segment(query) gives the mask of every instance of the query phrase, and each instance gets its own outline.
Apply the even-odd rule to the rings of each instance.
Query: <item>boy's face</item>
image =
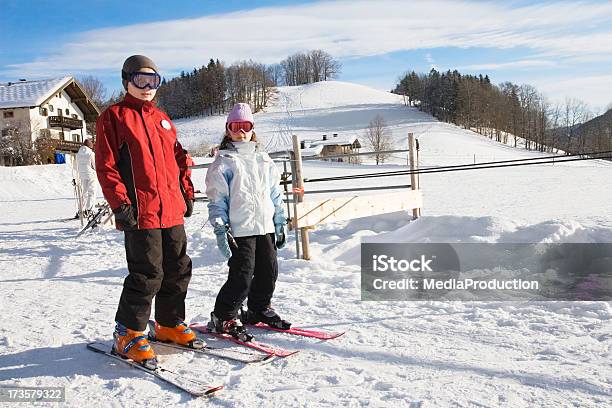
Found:
[[[146,101],[150,101],[154,98],[156,93],[156,89],[151,89],[148,87],[144,89],[140,89],[135,86],[130,80],[128,83],[128,90],[127,88],[128,93],[137,98]],[[152,73],[156,72],[152,68],[142,68],[137,71],[139,72]]]

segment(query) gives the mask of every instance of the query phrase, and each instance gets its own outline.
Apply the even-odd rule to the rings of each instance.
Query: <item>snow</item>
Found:
[[[39,106],[53,94],[63,84],[72,79],[71,77],[65,77],[61,78],[55,78],[33,81],[22,81],[10,83],[0,83],[0,109],[9,108],[28,107]]]
[[[69,164],[0,169],[0,309],[5,317],[0,324],[0,385],[66,386],[67,406],[121,406],[142,402],[150,406],[206,406],[257,407],[398,406],[402,407],[475,406],[529,407],[534,406],[610,406],[612,402],[612,309],[609,302],[364,302],[360,301],[359,244],[363,242],[612,242],[611,190],[605,188],[612,176],[612,167],[605,161],[582,162],[420,175],[425,201],[422,218],[412,222],[410,213],[395,213],[321,225],[310,234],[312,261],[296,260],[293,234],[286,247],[279,251],[279,277],[274,302],[279,312],[301,327],[348,331],[342,338],[323,342],[271,332],[256,332],[260,340],[283,347],[301,349],[297,355],[261,366],[246,366],[217,359],[159,349],[163,364],[214,384],[224,383],[227,388],[212,400],[196,400],[128,367],[118,365],[84,348],[87,341],[108,341],[113,329],[113,319],[126,270],[122,235],[108,226],[75,240],[79,221],[58,221],[75,213]],[[401,100],[394,95],[347,83],[334,82],[279,89],[272,106],[254,116],[260,138],[271,151],[288,146],[292,132],[310,140],[335,133],[360,136],[376,113],[384,116],[400,149],[409,130],[420,139],[420,162],[425,167],[477,162],[543,156],[494,142],[401,105]],[[228,268],[218,252],[204,203],[197,203],[194,215],[185,221],[194,271],[187,299],[187,322],[206,321]],[[396,155],[383,166],[306,161],[303,168],[306,178],[405,169],[405,155]],[[223,116],[176,121],[181,141],[188,147],[218,140],[223,129]],[[307,189],[407,183],[404,176],[306,185]],[[195,187],[204,191],[205,170],[193,170]]]
[[[369,122],[378,114],[382,114],[390,126],[407,123],[405,108],[401,105],[402,97],[379,91],[360,85],[337,81],[279,88],[279,92],[271,97],[271,105],[261,112],[255,114],[255,130],[260,140],[271,153],[291,146],[291,133],[297,134],[304,140],[322,140],[322,135],[327,134],[330,140],[335,132],[341,140],[349,139],[353,136],[361,137]],[[224,129],[225,116],[179,119],[175,124],[181,136],[181,141],[188,150],[202,143],[220,143]],[[430,116],[413,113],[414,121],[425,117],[431,120]]]

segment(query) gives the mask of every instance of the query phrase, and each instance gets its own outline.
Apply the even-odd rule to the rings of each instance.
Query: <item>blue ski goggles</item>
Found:
[[[159,88],[161,84],[161,76],[157,73],[138,72],[134,72],[129,75],[129,79],[132,84],[136,87],[140,89],[146,89],[147,87],[154,90]]]

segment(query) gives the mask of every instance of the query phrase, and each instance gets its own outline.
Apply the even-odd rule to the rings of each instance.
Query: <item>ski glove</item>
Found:
[[[133,228],[137,227],[138,223],[136,217],[134,207],[131,205],[124,203],[120,207],[113,210],[116,222],[120,223],[124,228]]]
[[[276,224],[275,227],[275,244],[277,249],[279,249],[283,248],[286,242],[286,231],[285,224]]]
[[[186,207],[186,211],[184,215],[185,217],[189,217],[192,215],[193,211],[194,200],[190,199],[185,199]]]
[[[227,231],[228,233],[228,227],[224,225],[219,225],[214,227],[214,231],[216,236],[217,244],[220,251],[226,259],[230,259],[232,255],[231,250],[229,245]]]
[[[275,244],[277,249],[283,248],[286,242],[286,230],[285,226],[287,222],[283,212],[277,212],[274,216],[273,220],[275,228]]]

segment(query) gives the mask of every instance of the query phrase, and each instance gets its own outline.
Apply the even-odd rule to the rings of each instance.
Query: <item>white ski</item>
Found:
[[[111,353],[107,345],[97,342],[87,344],[88,349],[104,355],[143,371],[194,396],[199,397],[203,396],[210,397],[223,388],[223,386],[210,386],[200,381],[183,376],[170,370],[164,368],[159,365],[154,369],[147,368],[142,365],[130,360]]]

